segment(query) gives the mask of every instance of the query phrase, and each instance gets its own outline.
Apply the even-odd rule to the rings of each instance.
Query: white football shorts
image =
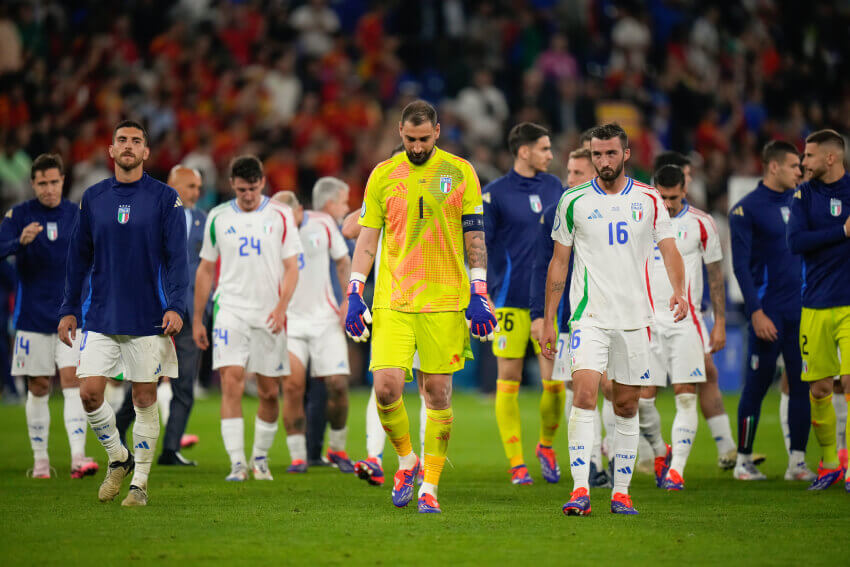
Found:
[[[94,376],[102,376],[113,378],[123,373],[124,380],[131,382],[157,382],[161,377],[178,378],[178,361],[173,338],[163,335],[141,336],[119,335],[110,335],[87,331],[82,333],[82,341],[80,345],[80,361],[77,370],[77,377],[82,378]]]
[[[603,373],[607,370],[609,379],[621,384],[637,386],[650,385],[649,354],[649,334],[647,328],[632,330],[605,329],[581,323],[575,323],[571,331],[570,344],[571,371],[592,370]]]
[[[32,377],[53,376],[58,368],[77,367],[80,356],[80,344],[82,340],[82,332],[78,331],[72,347],[68,346],[60,341],[57,333],[50,334],[25,331],[17,331],[15,338],[15,344],[11,372],[12,376],[28,376]]]
[[[350,375],[348,356],[348,347],[343,329],[338,319],[313,322],[302,320],[288,319],[287,342],[289,353],[295,356],[306,367],[309,361],[311,369],[310,373],[311,377],[323,377],[335,375]]]
[[[270,377],[284,376],[290,374],[290,367],[287,349],[287,336],[285,331],[275,335],[265,327],[252,326],[244,320],[222,307],[215,315],[213,330],[213,369],[229,366],[241,366],[247,371]]]
[[[570,333],[560,333],[558,337],[558,348],[553,367],[552,380],[570,382],[572,379],[571,375],[570,352],[569,343]]]
[[[667,387],[669,377],[671,384],[701,383],[706,381],[704,353],[702,343],[697,329],[690,319],[668,325],[659,324],[651,329],[650,348],[650,386]]]

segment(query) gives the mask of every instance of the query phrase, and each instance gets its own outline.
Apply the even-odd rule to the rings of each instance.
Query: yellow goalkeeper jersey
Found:
[[[463,215],[483,215],[480,184],[474,169],[467,161],[436,147],[434,156],[422,165],[412,165],[404,151],[377,165],[369,176],[359,222],[363,226],[383,230],[373,307],[412,313],[459,311],[465,309],[469,301],[469,282],[464,260]]]

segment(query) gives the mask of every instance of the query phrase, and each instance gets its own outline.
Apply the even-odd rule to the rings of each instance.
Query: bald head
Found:
[[[198,170],[181,165],[177,165],[171,169],[168,178],[167,183],[177,191],[180,198],[185,208],[194,208],[200,196],[201,180],[201,176]]]
[[[303,221],[303,207],[295,193],[291,191],[281,191],[276,193],[272,197],[272,199],[287,205],[292,209],[296,223],[300,226]]]

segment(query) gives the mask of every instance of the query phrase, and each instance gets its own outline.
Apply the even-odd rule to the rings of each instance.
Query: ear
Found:
[[[437,123],[435,127],[435,142],[438,138],[439,139],[441,129],[440,127],[440,123]]]
[[[144,152],[143,156],[143,160],[147,160],[149,158],[150,152],[150,148],[146,146]]]
[[[631,151],[630,148],[625,148],[624,151],[624,161],[628,161],[629,160],[631,155]]]
[[[110,157],[114,159],[113,149],[114,147],[111,143],[108,147],[108,153]]]

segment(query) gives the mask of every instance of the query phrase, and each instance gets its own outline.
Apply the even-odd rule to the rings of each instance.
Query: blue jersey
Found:
[[[78,218],[78,206],[64,199],[54,208],[45,207],[36,198],[16,206],[8,211],[0,227],[0,258],[15,255],[18,278],[13,324],[17,330],[51,334],[57,332],[59,307],[61,303],[61,291],[64,286],[67,251],[72,230]],[[21,245],[19,239],[24,228],[32,222],[40,223],[42,230],[29,245]]]
[[[791,207],[791,216],[788,228],[788,240],[791,250],[803,256],[803,284],[802,307],[817,309],[850,305],[850,240],[845,233],[844,224],[850,213],[850,175],[846,174],[831,185],[814,180],[801,184],[793,196]]]
[[[539,173],[531,178],[521,176],[512,169],[508,174],[489,183],[482,191],[486,244],[488,252],[488,287],[495,306],[530,309],[530,278],[535,248],[538,238],[541,213],[549,206],[557,203],[563,191],[563,187],[557,177],[546,173]]]
[[[548,269],[554,250],[554,241],[551,236],[558,203],[556,202],[545,209],[539,223],[537,240],[534,246],[534,255],[530,286],[530,315],[532,320],[543,317],[545,306],[545,289]],[[558,321],[561,333],[569,333],[568,327],[570,315],[569,296],[569,291],[567,287],[562,297],[558,312]],[[570,282],[572,276],[573,256],[571,255],[565,282]]]
[[[772,313],[787,314],[795,318],[800,317],[800,293],[802,282],[800,257],[791,252],[786,240],[786,226],[789,220],[793,191],[780,193],[767,188],[761,181],[755,190],[748,194],[734,206],[729,216],[730,225],[733,269],[744,298],[746,315],[749,319],[756,310],[763,309]]]
[[[74,314],[84,330],[109,334],[145,336],[162,334],[162,316],[169,309],[186,318],[188,286],[186,219],[181,201],[174,189],[144,174],[141,179],[133,183],[120,183],[113,177],[92,186],[84,193],[80,206],[79,218],[72,235],[68,253],[65,293],[59,316]],[[90,278],[89,290],[81,302],[81,296],[86,278]]]

